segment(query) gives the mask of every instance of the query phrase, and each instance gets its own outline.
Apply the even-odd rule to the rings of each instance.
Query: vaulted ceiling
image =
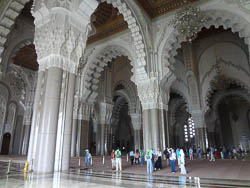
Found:
[[[92,16],[92,23],[95,31],[88,39],[87,43],[90,44],[125,30],[128,29],[128,24],[124,19],[123,15],[119,13],[118,9],[113,7],[112,5],[105,2],[100,3],[98,7]],[[162,15],[177,9],[183,6],[185,0],[134,0],[139,4],[151,18],[155,18]],[[23,66],[29,68],[33,70],[38,70],[38,65],[36,59],[36,55],[34,45],[30,45],[20,49],[20,50],[13,59],[15,64]],[[33,1],[28,2],[20,15],[24,16],[33,19],[33,18],[30,12]],[[200,0],[198,0],[188,0],[192,2]]]
[[[185,1],[185,0],[137,0],[137,1],[139,4],[147,13],[151,18],[155,18],[162,15],[177,9],[184,5]],[[191,2],[199,1],[200,0],[186,0]]]
[[[30,45],[25,46],[19,50],[13,58],[13,63],[19,66],[27,68],[32,70],[37,71],[39,66],[37,62],[37,57],[34,44],[30,44]]]
[[[90,36],[88,39],[88,44],[92,43],[112,35],[114,34],[125,30],[128,29],[128,25],[126,21],[124,19],[123,15],[119,13],[118,9],[113,7],[112,4],[108,4],[104,2],[100,4],[99,5],[96,10],[92,16],[92,21],[93,25],[95,28],[95,34]]]

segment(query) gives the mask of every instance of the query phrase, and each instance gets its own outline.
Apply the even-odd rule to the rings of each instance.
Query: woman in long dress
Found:
[[[181,174],[185,175],[186,174],[185,161],[185,155],[183,149],[180,149],[180,154],[181,166],[180,164],[181,170]]]

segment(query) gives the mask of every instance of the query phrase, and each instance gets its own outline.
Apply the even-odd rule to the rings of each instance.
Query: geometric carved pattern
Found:
[[[219,28],[221,26],[226,30],[230,28],[232,28],[231,29],[233,33],[238,32],[239,36],[242,38],[244,38],[245,42],[249,47],[250,49],[250,26],[242,19],[231,13],[226,12],[222,11],[206,11],[207,14],[205,14],[209,17],[208,21],[204,23],[203,27],[207,28],[207,29],[214,25],[215,28]],[[175,58],[174,58],[177,53],[177,49],[181,47],[181,42],[183,42],[180,38],[178,34],[174,30],[167,39],[163,49],[162,58],[163,67],[165,66],[169,66],[169,64],[173,64],[175,62]]]
[[[97,41],[110,36],[114,34],[122,31],[128,29],[128,24],[124,20],[123,15],[119,13],[118,9],[113,7],[112,4],[108,4],[105,2],[101,3],[100,3],[96,10],[93,14],[92,16],[94,20],[92,22],[96,30],[95,34],[90,36],[88,39],[87,43],[90,44]]]
[[[99,54],[92,62],[88,62],[88,64],[84,69],[84,73],[81,74],[84,75],[83,82],[84,80],[83,87],[84,85],[83,92],[83,97],[86,101],[87,98],[89,102],[94,102],[98,94],[97,88],[98,90],[99,77],[101,76],[101,72],[103,71],[105,66],[107,66],[108,62],[111,62],[113,58],[115,58],[119,56],[123,56],[125,55],[121,48],[120,49],[116,46],[110,46],[106,48],[105,48],[102,53]]]
[[[160,16],[167,13],[175,10],[179,8],[184,4],[184,0],[137,0],[137,1],[145,10],[150,17],[153,18]],[[190,0],[190,2],[193,2],[198,1],[200,0]]]
[[[137,62],[138,71],[137,78],[141,80],[149,78],[148,77],[145,67],[146,66],[146,62],[145,58],[146,56],[145,47],[142,34],[140,30],[140,27],[132,11],[128,7],[126,3],[124,3],[120,0],[101,0],[101,2],[106,2],[113,5],[113,7],[118,9],[119,13],[123,15],[124,19],[127,23],[130,30],[133,38],[133,42],[136,48],[137,60],[136,64]],[[25,3],[29,1],[30,0],[13,0],[13,2],[9,5],[4,13],[3,17],[4,18],[0,20],[0,61],[1,63],[1,59],[2,53],[4,49],[4,45],[7,39],[7,36],[10,31],[10,29],[13,24],[15,19],[19,14]]]

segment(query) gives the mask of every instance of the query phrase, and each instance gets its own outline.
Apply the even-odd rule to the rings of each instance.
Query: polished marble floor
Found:
[[[223,188],[238,187],[236,188],[245,187],[250,187],[250,181],[238,180],[217,180],[202,178],[195,177],[177,176],[166,176],[158,175],[148,176],[144,174],[138,174],[123,172],[98,171],[90,169],[72,169],[68,172],[49,174],[36,174],[32,173],[24,174],[17,164],[12,166],[10,170],[10,174],[6,175],[6,170],[8,167],[7,163],[0,162],[0,187],[9,188],[64,188],[68,187],[73,188],[80,188],[85,187],[92,188],[104,188],[113,187],[120,188],[118,187],[131,188],[135,187],[138,188],[170,187],[214,187],[218,188],[223,187]]]

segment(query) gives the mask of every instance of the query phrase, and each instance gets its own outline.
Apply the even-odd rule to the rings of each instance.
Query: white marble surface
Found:
[[[92,188],[109,188],[114,187],[118,188],[120,187],[133,188],[131,187],[142,188],[166,187],[170,188],[175,187],[185,187],[183,188],[192,187],[245,187],[250,186],[249,181],[215,180],[209,179],[205,179],[186,177],[163,176],[155,175],[156,176],[137,175],[129,173],[104,172],[98,171],[86,170],[72,169],[68,172],[49,174],[40,174],[28,173],[25,177],[23,172],[13,167],[11,169],[11,173],[8,175],[6,175],[6,164],[0,164],[0,188],[69,188],[81,188],[85,187]]]

